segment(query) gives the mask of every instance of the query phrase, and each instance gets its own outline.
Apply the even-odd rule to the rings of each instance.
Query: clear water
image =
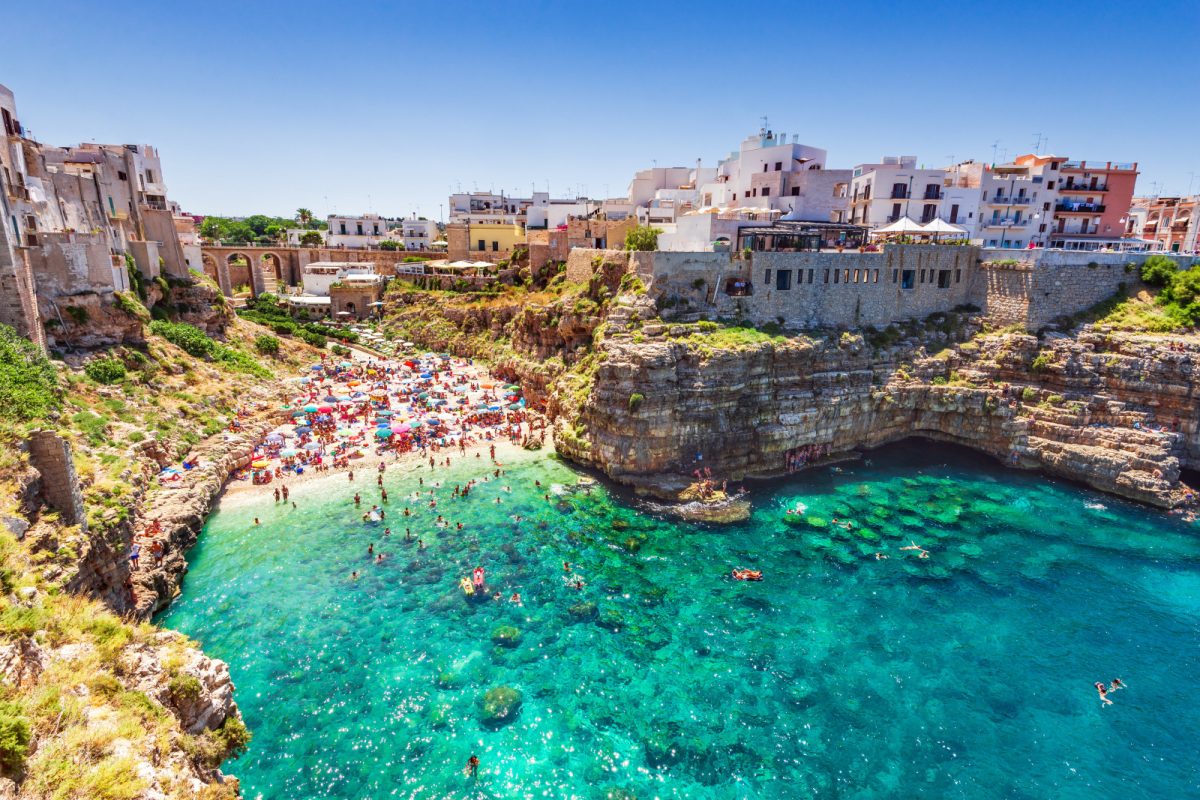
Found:
[[[1174,798],[1200,796],[1200,538],[1179,520],[1039,476],[1004,471],[964,451],[911,442],[875,453],[873,461],[752,488],[755,511],[749,523],[709,528],[661,518],[598,485],[586,493],[573,470],[552,458],[528,459],[460,501],[441,489],[438,509],[466,531],[438,530],[427,507],[416,512],[412,526],[429,544],[423,553],[402,542],[402,498],[429,469],[388,470],[390,540],[362,523],[348,498],[368,482],[297,490],[298,510],[275,509],[270,500],[214,513],[193,553],[183,595],[160,621],[197,638],[208,652],[229,662],[241,708],[256,736],[247,754],[230,765],[251,798],[837,798]],[[525,603],[468,603],[456,583],[479,562],[505,597],[519,590]],[[519,689],[524,702],[507,725],[481,723],[481,696],[497,685]],[[1116,677],[1129,684],[1103,709],[1091,684]],[[485,474],[484,463],[471,459],[453,467],[449,483]],[[740,583],[726,577],[734,565],[763,570],[762,583]],[[491,635],[500,624],[520,630],[518,647],[496,646]],[[581,591],[564,586],[562,561],[570,561],[586,584]],[[784,508],[807,503],[806,521],[790,525]],[[478,782],[461,772],[471,753],[482,759]],[[533,481],[568,487],[548,502]],[[929,560],[898,549],[912,540],[931,551]],[[371,541],[389,557],[376,567],[365,552]],[[834,517],[855,521],[854,532],[829,525]]]

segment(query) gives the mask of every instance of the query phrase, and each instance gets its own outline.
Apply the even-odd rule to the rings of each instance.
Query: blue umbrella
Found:
[[[497,405],[490,405],[489,407],[488,405],[488,410],[493,411],[499,411],[501,410],[501,406]]]
[[[375,435],[377,438],[384,439],[389,438],[394,434],[390,428],[384,427],[385,428],[380,428],[375,431]]]
[[[312,429],[311,426],[306,425],[303,425],[296,427],[295,432],[298,434],[306,434],[310,433]]]
[[[319,371],[323,369],[322,365],[313,365],[311,368],[312,371]]]
[[[377,427],[390,427],[390,422],[386,420],[380,420],[376,422]]]

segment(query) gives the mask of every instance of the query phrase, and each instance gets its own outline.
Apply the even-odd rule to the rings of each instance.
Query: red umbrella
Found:
[[[323,405],[318,408],[318,413],[327,414],[332,413],[333,409],[329,406]]]

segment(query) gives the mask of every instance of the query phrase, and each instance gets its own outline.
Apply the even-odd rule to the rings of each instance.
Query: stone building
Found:
[[[3,196],[4,235],[0,245],[0,286],[6,290],[0,305],[0,321],[13,326],[38,343],[91,346],[105,341],[79,322],[95,311],[102,315],[114,302],[114,292],[131,290],[134,278],[152,280],[162,275],[185,278],[191,265],[176,226],[177,209],[167,199],[160,158],[155,148],[143,144],[111,145],[89,143],[71,147],[49,147],[30,138],[19,120],[13,92],[0,85],[0,115],[3,119],[3,145],[0,149],[0,192]],[[72,310],[77,325],[68,324],[63,312]]]

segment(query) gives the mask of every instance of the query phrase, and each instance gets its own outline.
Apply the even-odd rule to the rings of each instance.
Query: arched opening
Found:
[[[261,255],[261,270],[264,277],[269,285],[272,276],[278,288],[282,288],[287,282],[284,276],[283,266],[281,258],[276,254],[272,252],[268,252]],[[272,290],[268,287],[268,291]]]
[[[252,294],[251,260],[246,254],[235,252],[227,256],[226,261],[229,272],[229,278],[233,295]]]
[[[354,302],[346,302],[345,305],[344,310],[353,316],[357,316],[356,306]]]

